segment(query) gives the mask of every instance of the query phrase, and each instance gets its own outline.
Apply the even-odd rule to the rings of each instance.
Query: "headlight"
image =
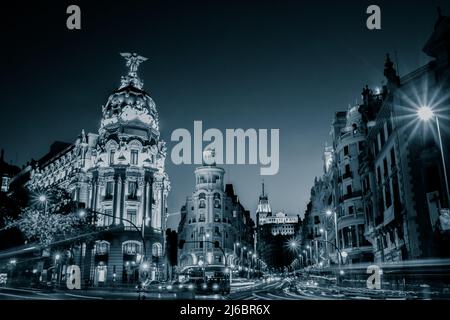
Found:
[[[214,289],[212,290],[218,290],[219,289],[219,285],[217,284],[213,284],[212,288]]]
[[[167,288],[167,290],[172,290],[172,285],[169,285],[165,288]]]
[[[181,289],[183,288],[183,284],[179,284],[178,288]]]
[[[158,289],[161,290],[162,290],[163,287],[162,286],[158,286]]]
[[[203,289],[207,289],[207,284],[203,284],[202,287]]]
[[[193,290],[191,289],[195,289],[194,288],[193,284],[189,284],[188,287],[188,289]]]

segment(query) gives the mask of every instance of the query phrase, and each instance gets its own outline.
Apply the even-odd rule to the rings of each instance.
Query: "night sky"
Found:
[[[144,87],[156,103],[160,118],[160,129],[169,151],[166,168],[172,182],[172,191],[169,198],[169,212],[177,212],[194,187],[193,165],[174,166],[170,159],[170,134],[177,128],[193,129],[193,120],[202,120],[205,128],[257,128],[280,128],[280,170],[276,176],[259,176],[259,166],[226,166],[226,182],[233,183],[242,203],[254,214],[263,178],[273,209],[293,214],[303,214],[314,178],[322,174],[322,152],[329,135],[331,121],[335,111],[345,109],[359,99],[363,85],[380,86],[382,79],[385,53],[397,51],[400,74],[405,74],[426,63],[428,59],[421,49],[431,33],[437,17],[436,7],[441,4],[444,14],[450,15],[450,7],[446,1],[236,1],[129,1],[60,1],[56,4],[43,1],[17,2],[10,7],[2,6],[0,74],[1,111],[0,124],[0,147],[4,148],[7,161],[20,165],[33,158],[38,159],[47,152],[50,144],[56,140],[73,142],[83,128],[89,132],[97,132],[101,115],[101,107],[127,70],[118,52],[136,52],[150,59],[140,67],[139,74],[144,81]],[[71,4],[79,4],[82,12],[82,31],[69,31],[66,27],[66,7]],[[382,31],[366,30],[366,8],[371,4],[378,4],[382,11]],[[176,226],[179,216],[173,216],[169,226]]]

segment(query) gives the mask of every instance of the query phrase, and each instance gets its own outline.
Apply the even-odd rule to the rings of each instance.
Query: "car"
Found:
[[[157,280],[146,279],[146,280],[136,286],[136,289],[139,291],[157,291],[159,286],[161,285],[161,282]]]

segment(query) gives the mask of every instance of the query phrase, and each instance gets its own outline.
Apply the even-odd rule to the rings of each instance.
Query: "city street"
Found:
[[[446,298],[442,295],[426,286],[418,292],[394,290],[374,290],[363,288],[338,287],[330,284],[321,284],[312,278],[302,279],[285,278],[268,282],[258,281],[244,285],[233,286],[232,291],[229,295],[196,295],[195,300],[350,300],[405,300]],[[135,291],[131,291],[107,289],[95,289],[71,291],[63,290],[43,290],[27,288],[15,288],[1,287],[0,292],[0,298],[7,300],[137,300],[144,298],[143,300],[164,300],[187,299],[193,298],[173,293],[145,292],[140,294]]]

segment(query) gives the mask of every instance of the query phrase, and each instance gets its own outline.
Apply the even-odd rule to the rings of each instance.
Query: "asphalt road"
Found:
[[[372,290],[364,288],[352,288],[340,287],[330,284],[320,284],[313,280],[281,280],[268,283],[258,282],[252,285],[237,287],[233,287],[231,294],[226,296],[216,295],[203,296],[198,294],[195,299],[203,300],[207,299],[222,300],[350,300],[370,300],[374,299],[379,300],[396,300],[419,299],[427,299],[436,298],[433,294],[429,292],[425,295],[415,292],[410,292],[387,290]],[[49,291],[26,288],[3,288],[0,288],[0,299],[3,300],[139,300],[139,293],[132,291],[127,292],[121,291],[99,290],[94,289],[73,291]],[[171,293],[162,294],[155,292],[147,292],[141,295],[141,299],[144,295],[146,300],[163,300],[186,299],[186,296],[177,296],[177,294]]]

